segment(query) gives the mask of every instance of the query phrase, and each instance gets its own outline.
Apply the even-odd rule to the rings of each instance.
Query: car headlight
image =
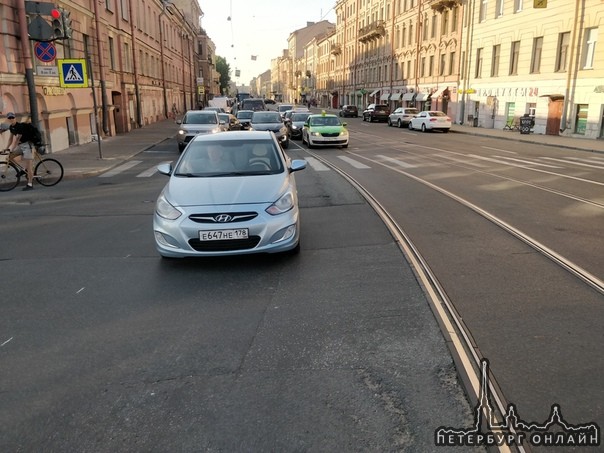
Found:
[[[295,130],[299,129],[298,128],[298,126],[294,125],[292,125],[292,129]]]
[[[310,134],[312,136],[321,136],[321,134],[319,132],[315,131],[311,131]]]
[[[348,136],[348,131],[346,130],[342,130],[344,131],[341,131],[339,135],[340,137],[347,136]]]
[[[294,207],[294,195],[290,187],[288,191],[266,209],[266,212],[272,215],[278,215],[286,212],[290,210]]]
[[[170,220],[175,220],[180,217],[182,213],[169,203],[162,192],[159,197],[156,203],[156,213],[161,217]]]
[[[188,132],[187,131],[183,129],[179,129],[178,134],[180,135],[184,135]]]

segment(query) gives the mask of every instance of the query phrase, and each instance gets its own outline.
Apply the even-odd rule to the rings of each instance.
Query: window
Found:
[[[585,135],[587,125],[588,109],[589,106],[586,104],[576,104],[575,128],[575,134]]]
[[[107,11],[113,12],[113,4],[112,0],[105,0],[105,7]]]
[[[521,12],[523,9],[523,0],[514,0],[514,10],[517,14],[517,12]]]
[[[431,32],[431,37],[433,40],[436,36],[437,24],[437,17],[435,13],[432,17]]]
[[[475,74],[474,78],[481,78],[482,70],[482,66],[483,50],[484,49],[481,48],[477,49],[476,59]]]
[[[126,21],[129,21],[129,2],[126,0],[120,0],[120,6],[122,19]]]
[[[420,76],[420,77],[424,77],[425,75],[426,58],[424,57],[421,58]]]
[[[446,58],[446,54],[441,54],[440,57],[439,66],[439,70],[438,74],[439,76],[443,76],[445,73]]]
[[[456,54],[455,52],[451,52],[449,55],[449,70],[448,75],[453,75],[455,67],[455,62]]]
[[[509,75],[517,75],[518,73],[519,52],[520,48],[520,41],[514,41],[511,46],[510,61]]]
[[[495,17],[496,18],[503,16],[504,10],[504,0],[497,0],[496,4]]]
[[[426,13],[424,16],[422,25],[423,29],[422,38],[424,41],[428,39],[429,25],[429,21],[428,16]]]
[[[114,41],[113,37],[109,37],[108,39],[109,55],[110,68],[115,71],[115,56]]]
[[[533,39],[533,47],[531,61],[531,66],[530,73],[539,73],[540,71],[541,58],[542,54],[543,41],[543,37],[538,37]]]
[[[566,71],[567,62],[569,46],[570,38],[570,32],[559,33],[558,45],[558,49],[556,59],[555,72],[562,72]]]
[[[499,74],[499,66],[501,50],[501,46],[499,45],[494,45],[492,51],[491,72],[491,77],[497,77]]]
[[[479,22],[483,22],[485,21],[487,16],[486,17],[487,12],[488,0],[480,0],[480,1]]]
[[[445,35],[448,34],[449,26],[449,10],[445,9],[442,14],[441,27],[441,35]]]
[[[429,58],[429,62],[428,75],[431,76],[433,75],[434,71],[434,55],[431,55]]]
[[[592,69],[594,60],[595,50],[598,34],[598,28],[590,28],[585,30],[585,39],[583,59],[583,69]]]
[[[123,62],[124,60],[124,70],[127,72],[132,72],[131,56],[130,47],[128,42],[125,42],[124,45]]]

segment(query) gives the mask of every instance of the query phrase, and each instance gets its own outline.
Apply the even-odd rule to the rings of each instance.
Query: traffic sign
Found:
[[[88,87],[88,77],[86,67],[86,59],[59,59],[58,61],[60,80],[60,86],[70,88],[79,88]]]
[[[43,62],[49,62],[53,61],[56,57],[57,52],[54,43],[50,42],[37,42],[34,46],[34,50],[36,58]]]

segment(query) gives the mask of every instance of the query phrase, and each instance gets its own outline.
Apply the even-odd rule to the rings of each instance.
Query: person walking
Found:
[[[8,148],[10,152],[10,158],[18,162],[22,159],[27,175],[27,184],[22,190],[33,190],[33,152],[34,146],[32,140],[35,138],[27,136],[25,123],[16,122],[16,115],[12,112],[8,112],[7,117],[10,121],[9,129],[12,135],[11,141]]]

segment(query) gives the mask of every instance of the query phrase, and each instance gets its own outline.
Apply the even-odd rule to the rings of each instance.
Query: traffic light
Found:
[[[63,8],[57,8],[60,10],[62,19],[63,27],[63,37],[66,39],[70,39],[72,36],[72,22],[70,16],[71,12],[70,11]]]
[[[53,31],[53,40],[59,39],[63,39],[65,35],[64,33],[62,13],[60,8],[53,8],[50,15],[52,19],[51,24]]]

